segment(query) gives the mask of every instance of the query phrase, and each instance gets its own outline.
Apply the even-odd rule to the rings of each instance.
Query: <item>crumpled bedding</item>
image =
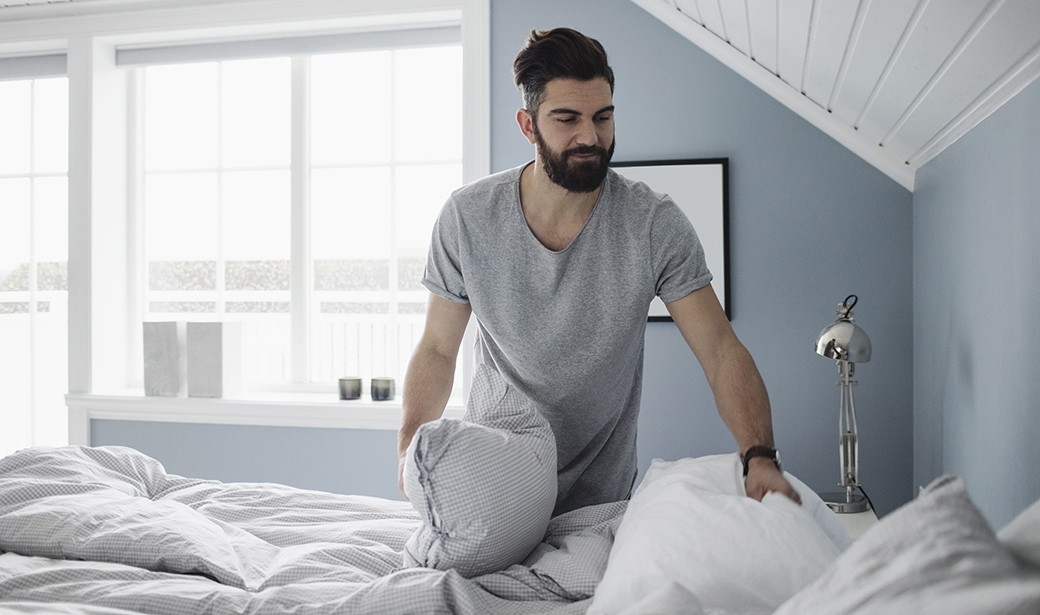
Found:
[[[135,450],[119,447],[28,448],[0,460],[0,612],[101,614],[284,613],[447,613],[474,614],[584,613],[605,568],[613,538],[628,503],[619,502],[583,508],[553,519],[544,540],[524,562],[501,571],[467,580],[455,572],[402,567],[403,546],[421,521],[408,502],[309,491],[276,484],[226,483],[168,475],[159,463]]]

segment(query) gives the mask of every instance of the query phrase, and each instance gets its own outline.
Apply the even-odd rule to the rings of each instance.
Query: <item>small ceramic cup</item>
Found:
[[[393,400],[395,396],[395,384],[393,378],[385,377],[373,377],[371,380],[371,397],[373,401],[382,401]]]
[[[362,379],[359,377],[345,377],[339,379],[339,398],[342,400],[349,400],[360,399],[362,390]]]

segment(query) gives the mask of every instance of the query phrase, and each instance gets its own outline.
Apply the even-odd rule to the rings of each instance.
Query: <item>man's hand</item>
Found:
[[[771,459],[758,457],[749,460],[748,473],[745,479],[745,488],[748,496],[760,502],[767,492],[776,492],[781,493],[800,505],[801,501],[800,495],[786,479]]]

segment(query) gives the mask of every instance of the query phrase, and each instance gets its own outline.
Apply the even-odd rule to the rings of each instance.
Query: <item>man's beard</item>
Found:
[[[552,150],[543,139],[541,134],[535,124],[534,132],[540,160],[550,180],[568,191],[578,193],[589,193],[599,188],[606,176],[615,146],[615,140],[612,140],[609,150],[595,145],[577,147],[558,153]],[[598,159],[571,164],[570,157],[576,154],[599,154]]]

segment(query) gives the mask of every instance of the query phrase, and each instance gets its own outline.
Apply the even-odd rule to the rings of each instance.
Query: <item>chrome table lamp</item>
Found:
[[[852,379],[855,373],[855,363],[870,361],[872,346],[867,334],[853,322],[853,308],[858,300],[857,295],[850,295],[839,305],[837,321],[823,329],[817,338],[815,348],[819,355],[836,360],[839,369],[841,394],[839,421],[841,478],[839,485],[845,491],[833,493],[821,493],[820,497],[837,513],[856,513],[865,512],[872,509],[870,501],[859,482],[858,471],[859,460],[858,431],[853,393],[853,388],[858,383]]]

